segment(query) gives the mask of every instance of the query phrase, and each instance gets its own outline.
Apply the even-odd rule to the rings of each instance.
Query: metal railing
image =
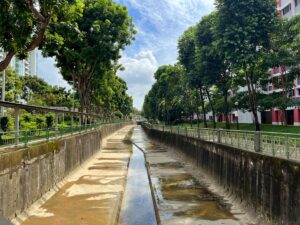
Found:
[[[300,160],[300,134],[283,133],[269,132],[261,132],[238,130],[211,129],[179,127],[159,125],[155,125],[147,123],[143,123],[147,128],[181,135],[195,138],[207,141],[226,145],[249,151],[256,152],[283,158],[290,159]]]
[[[26,130],[20,130],[19,132],[13,131],[4,132],[0,132],[0,147],[11,146],[27,146],[29,142],[40,141],[44,141],[44,140],[48,141],[52,139],[56,139],[61,137],[65,135],[79,133],[96,129],[100,128],[102,125],[126,122],[125,120],[108,120],[106,121],[99,122],[92,124],[80,125],[54,128],[56,127],[42,129]]]
[[[67,133],[70,133],[78,131],[82,131],[95,128],[105,123],[115,123],[110,119],[104,118],[100,115],[96,114],[67,110],[56,108],[50,108],[38,106],[22,104],[4,101],[0,101],[0,107],[8,108],[13,109],[14,119],[14,131],[2,132],[0,130],[0,146],[7,145],[13,145],[18,146],[21,144],[27,145],[31,141],[41,139],[49,139],[53,137],[58,137],[63,135]],[[55,113],[54,128],[42,129],[28,130],[20,130],[20,118],[21,110],[33,112]],[[59,127],[59,115],[71,115],[71,126],[67,127]],[[79,119],[79,126],[74,126],[74,116],[77,116]]]

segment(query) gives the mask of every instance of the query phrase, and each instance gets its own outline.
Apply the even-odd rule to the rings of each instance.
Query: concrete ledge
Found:
[[[67,137],[57,140],[31,145],[27,148],[23,148],[15,151],[4,153],[0,155],[0,214],[6,218],[11,220],[23,212],[32,204],[52,189],[76,168],[84,162],[100,149],[103,138],[129,124],[129,123],[104,125],[99,129]]]
[[[176,134],[166,133],[144,127],[147,133],[152,137],[168,145],[176,148],[183,152],[190,158],[192,162],[205,171],[211,176],[232,195],[236,196],[242,202],[246,205],[254,209],[258,214],[262,213],[272,221],[272,224],[293,225],[300,224],[300,162],[283,159],[243,150],[220,144],[213,143],[192,138]]]

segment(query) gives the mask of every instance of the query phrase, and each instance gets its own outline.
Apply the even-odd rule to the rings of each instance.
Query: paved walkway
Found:
[[[102,150],[77,170],[68,178],[66,184],[53,196],[45,203],[39,207],[32,207],[29,218],[22,224],[27,225],[112,225],[116,224],[122,200],[122,196],[124,192],[129,161],[131,153],[131,145],[124,143],[124,139],[132,127],[128,126],[108,137],[104,142]]]

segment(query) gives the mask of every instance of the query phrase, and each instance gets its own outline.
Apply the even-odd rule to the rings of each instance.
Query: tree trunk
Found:
[[[225,108],[225,119],[226,123],[225,125],[226,129],[230,129],[232,127],[230,127],[229,112],[228,96],[228,91],[227,89],[223,91],[224,100]]]
[[[41,44],[44,39],[44,37],[45,33],[50,21],[51,17],[50,15],[48,18],[46,18],[40,14],[37,9],[35,9],[33,0],[30,0],[26,3],[28,3],[29,8],[32,12],[32,13],[40,22],[40,27],[37,31],[35,35],[33,37],[35,38],[26,46],[23,47],[25,48],[24,52],[29,52],[33,50]],[[0,61],[0,72],[4,71],[7,68],[13,57],[17,52],[14,50],[10,50],[2,61]]]
[[[206,93],[209,101],[209,105],[210,104],[213,116],[213,128],[216,129],[216,125],[215,116],[216,115],[214,107],[212,102],[210,93],[208,89],[209,88],[205,88]]]
[[[198,91],[196,88],[196,105],[197,109],[196,107],[197,121],[197,127],[200,128],[200,115],[199,108],[200,104]]]
[[[206,114],[205,103],[203,93],[202,87],[200,87],[199,90],[201,100],[201,104],[204,118],[204,127],[207,128],[208,128],[208,126],[206,118]]]
[[[258,117],[257,109],[256,96],[256,92],[254,88],[253,83],[249,76],[249,74],[246,74],[246,81],[248,89],[248,90],[250,101],[251,110],[253,115],[255,127],[256,131],[260,131],[261,129]]]

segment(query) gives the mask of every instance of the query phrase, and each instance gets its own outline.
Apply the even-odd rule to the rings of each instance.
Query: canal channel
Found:
[[[205,179],[201,179],[189,169],[189,165],[182,160],[177,156],[167,147],[148,138],[146,134],[141,127],[137,127],[133,130],[132,139],[132,155],[130,160],[126,186],[120,217],[119,225],[182,225],[213,225],[217,224],[228,225],[233,225],[244,224],[242,225],[259,224],[254,219],[238,206],[234,205],[223,196],[215,192]]]

